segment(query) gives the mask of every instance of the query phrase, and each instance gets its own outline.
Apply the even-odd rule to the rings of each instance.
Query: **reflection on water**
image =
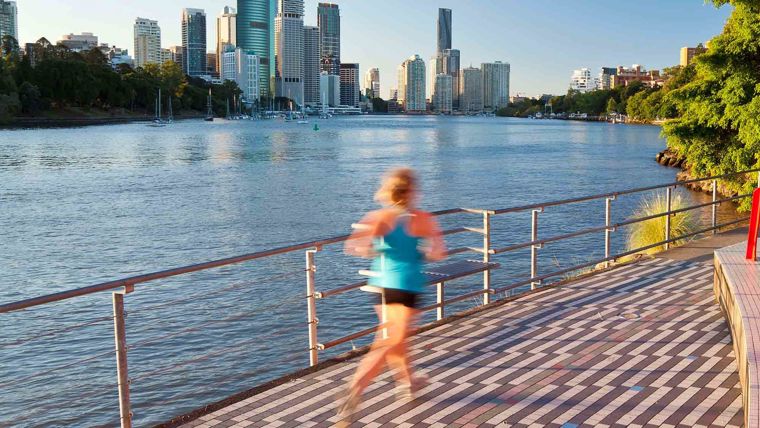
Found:
[[[319,121],[320,130],[279,121],[249,122],[179,122],[164,128],[150,128],[140,124],[57,130],[4,131],[0,137],[0,260],[0,302],[9,302],[121,277],[345,233],[363,212],[374,207],[372,196],[381,174],[391,166],[410,165],[420,172],[426,208],[431,210],[455,207],[501,208],[673,181],[676,171],[655,164],[654,155],[664,147],[658,128],[587,123],[470,118],[405,117],[357,117]],[[293,255],[147,284],[128,296],[128,341],[132,344],[197,325],[195,330],[129,351],[137,425],[161,421],[304,365],[303,253]],[[36,426],[113,424],[116,417],[113,358],[109,355],[92,363],[0,389],[0,425]],[[0,317],[0,367],[12,367],[11,381],[39,369],[109,351],[113,340],[109,321],[18,346],[11,343],[60,326],[86,322],[111,314],[108,293]],[[358,293],[319,301],[320,333],[328,340],[373,322],[367,297]],[[603,200],[549,209],[541,216],[540,237],[603,224]],[[541,250],[541,272],[600,254],[601,234],[548,246]],[[318,255],[318,289],[325,290],[354,281],[363,262],[342,257],[338,249],[326,249]],[[494,246],[504,246],[529,239],[530,213],[519,213],[494,220]],[[494,284],[524,277],[530,257],[520,252],[501,258],[502,268],[494,274]],[[640,200],[634,197],[614,201],[613,222],[631,217]],[[442,218],[444,225],[478,225],[478,217]],[[451,236],[449,245],[480,245],[472,236]],[[625,246],[624,232],[618,232],[613,244],[618,251]],[[215,356],[180,365],[183,360],[216,352]],[[472,280],[450,285],[471,292]],[[732,216],[726,203],[720,215]],[[157,375],[151,372],[178,365]]]

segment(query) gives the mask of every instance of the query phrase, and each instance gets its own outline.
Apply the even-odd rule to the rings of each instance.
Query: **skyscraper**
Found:
[[[221,78],[224,80],[230,80],[236,82],[241,90],[243,101],[247,103],[254,103],[258,101],[260,97],[259,92],[259,85],[260,79],[258,75],[259,71],[259,64],[258,57],[251,51],[246,51],[240,48],[235,48],[228,44],[225,51],[222,55],[222,61]]]
[[[470,67],[462,70],[462,85],[460,101],[460,111],[471,113],[478,113],[483,111],[483,74],[481,70],[477,68]]]
[[[452,48],[452,13],[451,9],[439,8],[437,27],[437,53],[441,54],[444,50]]]
[[[182,35],[183,57],[183,69],[188,76],[196,76],[205,75],[207,72],[206,59],[207,61],[206,52],[207,48],[206,39],[206,16],[204,10],[200,9],[185,8],[182,12]]]
[[[274,0],[238,0],[237,5],[236,34],[238,47],[251,51],[259,58],[260,70],[259,76],[260,80],[260,95],[270,97],[273,93],[274,63],[273,30],[272,24],[275,8]]]
[[[148,64],[152,63],[157,64],[161,64],[161,32],[157,21],[138,17],[135,22],[134,27],[134,62],[136,67],[143,67]]]
[[[175,63],[179,65],[181,67],[183,63],[183,47],[178,45],[173,46],[169,47],[169,50],[171,54],[171,60]]]
[[[403,61],[399,66],[397,70],[397,85],[396,98],[399,104],[403,106],[406,98],[407,74],[407,62]]]
[[[340,95],[341,105],[357,107],[359,106],[360,97],[359,70],[359,63],[340,63]]]
[[[441,70],[439,74],[447,74],[452,76],[452,104],[454,109],[459,109],[459,105],[461,86],[460,54],[459,49],[447,49],[442,52],[440,59]]]
[[[509,102],[510,72],[510,64],[498,61],[491,63],[482,63],[481,68],[483,79],[483,103],[485,109],[496,111],[501,108],[507,107]]]
[[[452,85],[453,77],[447,74],[437,74],[434,81],[435,87],[433,94],[432,103],[435,111],[442,113],[450,114],[452,111],[452,101],[453,83]]]
[[[340,103],[341,92],[340,87],[340,77],[337,75],[331,75],[326,72],[322,72],[320,75],[320,98],[323,110],[327,107],[337,107]]]
[[[324,3],[318,3],[318,26],[320,30],[321,70],[331,74],[338,75],[340,71],[340,13],[338,4]]]
[[[303,22],[304,0],[279,0],[278,11],[275,21],[275,81],[276,95],[292,99],[298,106],[302,105],[304,98],[304,33]]]
[[[415,55],[405,60],[403,68],[405,72],[404,87],[405,92],[404,99],[405,109],[407,112],[420,111],[424,111],[427,109],[426,100],[426,72],[425,61],[419,55]]]
[[[365,95],[369,98],[380,98],[380,76],[378,68],[370,68],[365,74],[364,85]]]
[[[18,41],[17,5],[15,1],[0,0],[0,38],[7,35],[11,36]]]
[[[225,6],[221,13],[217,18],[217,29],[216,33],[217,37],[216,56],[216,72],[221,74],[221,66],[223,59],[223,55],[226,51],[227,46],[237,46],[237,23],[236,25],[237,15],[235,8],[229,6]]]
[[[319,38],[320,40],[319,28],[314,26],[304,26],[304,103],[308,105],[318,105],[320,102],[320,55]]]

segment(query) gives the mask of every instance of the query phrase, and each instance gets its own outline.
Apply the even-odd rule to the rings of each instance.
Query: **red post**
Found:
[[[758,235],[760,231],[760,187],[754,191],[749,231],[748,241],[747,246],[746,259],[754,261],[757,260],[757,249]]]

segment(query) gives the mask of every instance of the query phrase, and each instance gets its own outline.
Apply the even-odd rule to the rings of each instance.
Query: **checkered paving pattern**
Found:
[[[712,264],[655,259],[598,274],[561,287],[550,289],[419,334],[412,341],[413,364],[432,379],[412,403],[395,401],[392,375],[386,372],[366,392],[353,426],[360,427],[623,427],[741,427],[743,414],[738,375],[729,332],[712,295]],[[353,360],[287,383],[190,422],[187,427],[329,427],[335,423],[335,398],[355,371],[357,362]]]

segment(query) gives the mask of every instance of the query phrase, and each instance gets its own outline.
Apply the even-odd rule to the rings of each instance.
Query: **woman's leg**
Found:
[[[405,385],[412,385],[412,370],[409,364],[408,357],[408,346],[407,342],[412,326],[417,311],[413,308],[402,305],[394,305],[392,317],[389,312],[389,318],[397,319],[397,327],[396,336],[386,353],[386,360],[388,364],[396,373],[396,378],[399,383]]]

